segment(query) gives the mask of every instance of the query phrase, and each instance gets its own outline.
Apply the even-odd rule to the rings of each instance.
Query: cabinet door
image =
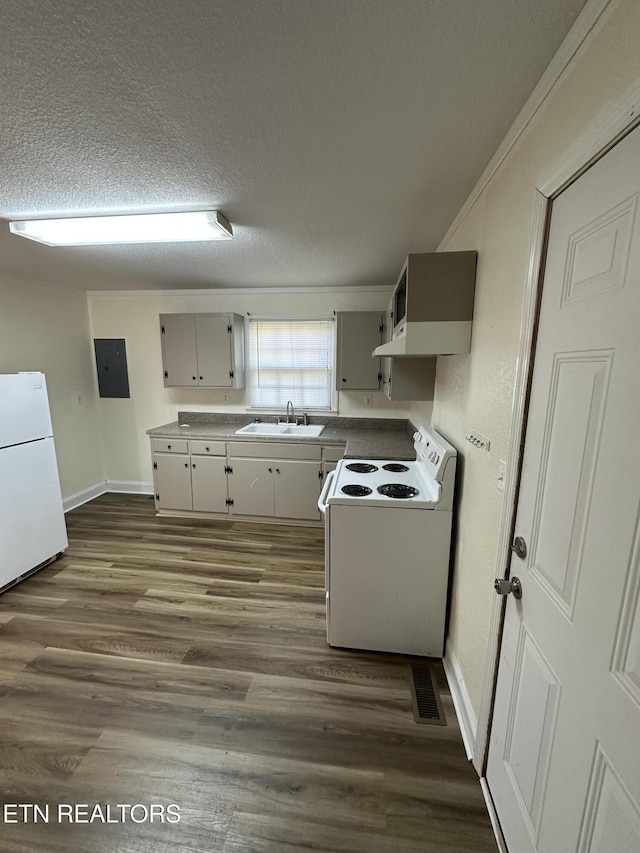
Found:
[[[198,385],[209,387],[233,387],[232,366],[232,334],[228,330],[230,323],[229,317],[225,315],[195,315],[195,322],[198,368]]]
[[[154,459],[154,465],[156,500],[157,509],[192,510],[192,502],[190,457],[185,455],[171,454],[155,454]]]
[[[191,456],[191,474],[193,505],[193,510],[202,512],[223,513],[228,513],[227,498],[227,483],[226,462],[224,457]]]
[[[180,386],[197,386],[198,382],[196,341],[195,336],[195,321],[193,315],[160,315],[162,354],[165,387]]]
[[[320,516],[317,504],[323,482],[319,475],[321,470],[320,463],[311,461],[303,461],[275,460],[273,464],[275,473],[275,516],[285,518],[317,520]]]
[[[232,458],[229,463],[233,473],[229,475],[229,496],[234,502],[231,508],[233,514],[264,516],[274,516],[274,462],[262,459],[252,459]]]
[[[338,336],[337,349],[338,357],[337,386],[338,390],[379,390],[380,358],[372,357],[372,351],[382,343],[381,325],[383,321],[382,314],[375,312],[340,312],[337,316],[338,327],[337,332]]]
[[[427,357],[405,358],[389,358],[390,366],[388,380],[385,387],[387,395],[391,400],[401,400],[405,401],[424,400],[429,401],[434,399],[437,357]]]

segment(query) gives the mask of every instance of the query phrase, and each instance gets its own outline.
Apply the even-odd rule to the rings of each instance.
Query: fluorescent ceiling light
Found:
[[[12,233],[51,246],[132,243],[194,241],[231,239],[233,235],[232,226],[222,214],[215,210],[211,211],[116,215],[10,221],[9,226]]]

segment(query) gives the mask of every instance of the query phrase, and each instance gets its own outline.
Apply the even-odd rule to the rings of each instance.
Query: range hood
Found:
[[[457,321],[405,322],[390,341],[378,347],[371,354],[376,357],[381,356],[405,357],[416,356],[429,356],[466,353],[470,351],[471,330],[472,322],[468,321]]]
[[[391,305],[389,328],[392,332],[391,339],[374,350],[373,357],[413,357],[468,353],[470,348],[477,253],[473,251],[457,252],[409,254],[395,288]]]

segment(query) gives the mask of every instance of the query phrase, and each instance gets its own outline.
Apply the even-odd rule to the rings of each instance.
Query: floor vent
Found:
[[[445,726],[447,724],[440,696],[436,685],[436,681],[429,664],[419,663],[409,663],[411,673],[410,682],[414,717],[416,722],[420,723]]]

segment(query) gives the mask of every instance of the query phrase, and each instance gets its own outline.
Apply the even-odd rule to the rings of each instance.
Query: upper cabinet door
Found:
[[[379,390],[381,365],[380,358],[372,357],[373,350],[381,344],[382,337],[383,315],[379,312],[338,312],[337,317],[337,348],[338,368],[336,376],[338,390]]]
[[[164,381],[165,387],[185,387],[244,388],[244,320],[240,314],[193,314],[161,314],[160,319]]]
[[[198,373],[194,315],[166,314],[160,316],[162,355],[165,387],[178,386],[187,386],[192,387],[198,385]]]
[[[232,359],[232,328],[228,315],[204,315],[195,315],[195,321],[198,370],[198,385],[212,387],[232,387],[234,383]]]

